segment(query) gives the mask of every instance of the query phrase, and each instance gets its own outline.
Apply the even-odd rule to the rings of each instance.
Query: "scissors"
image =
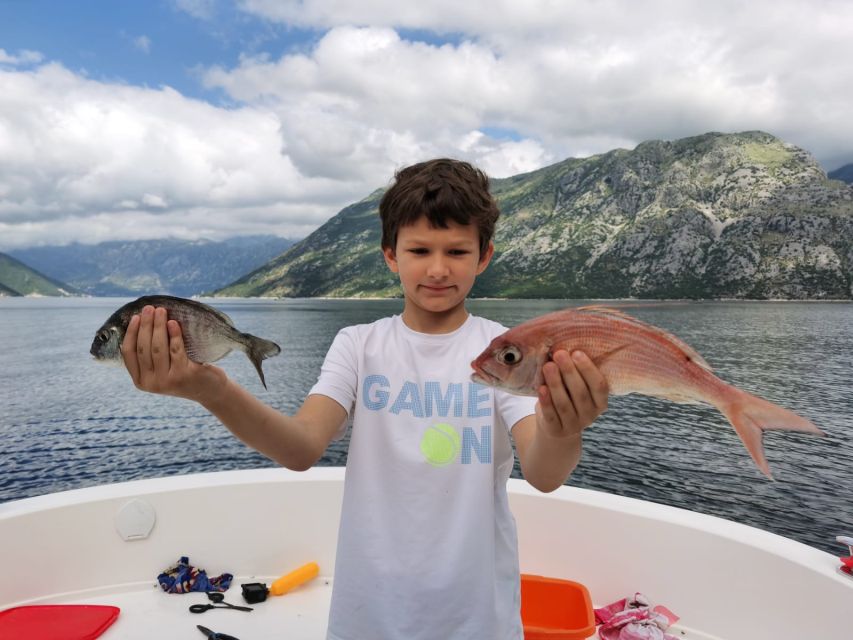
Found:
[[[207,636],[208,640],[240,640],[233,636],[226,634],[214,632],[206,627],[200,625],[196,625],[198,629]]]
[[[194,604],[189,607],[189,611],[193,613],[203,613],[211,609],[221,608],[222,609],[232,609],[242,611],[252,611],[253,608],[233,605],[224,601],[224,594],[217,592],[207,592],[208,599],[212,601],[215,604]],[[223,606],[216,606],[220,604]]]

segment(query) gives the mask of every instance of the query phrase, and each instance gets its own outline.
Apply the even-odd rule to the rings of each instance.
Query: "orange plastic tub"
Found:
[[[594,635],[596,627],[594,613],[589,593],[585,586],[577,582],[526,574],[521,575],[521,613],[525,640],[579,640],[586,639]]]

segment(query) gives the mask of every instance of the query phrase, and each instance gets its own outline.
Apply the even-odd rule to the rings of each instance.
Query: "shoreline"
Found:
[[[465,299],[467,302],[557,301],[602,304],[608,303],[621,304],[629,303],[636,305],[662,303],[685,304],[718,303],[762,303],[783,304],[788,303],[853,304],[853,298],[835,298],[823,299],[801,298],[704,298],[697,299],[687,298],[568,298],[543,297],[478,297]],[[345,297],[318,296],[314,297],[242,296],[215,296],[193,295],[186,299],[211,301],[215,302],[264,301],[268,302],[287,301],[336,301],[359,302],[403,301],[402,297],[351,296]],[[35,294],[20,296],[0,295],[0,301],[29,300],[57,301],[62,300],[135,300],[137,296],[98,296],[88,295],[50,296]]]

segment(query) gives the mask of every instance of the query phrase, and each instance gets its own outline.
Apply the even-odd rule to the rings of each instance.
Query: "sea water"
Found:
[[[837,534],[853,535],[853,303],[749,302],[639,302],[626,311],[676,334],[702,354],[723,380],[788,408],[813,421],[828,434],[825,438],[775,431],[765,435],[765,447],[776,481],[763,478],[725,418],[711,407],[682,405],[640,396],[612,397],[607,412],[585,433],[583,459],[567,484],[673,505],[756,526],[837,554],[845,550],[833,541]],[[275,464],[242,444],[202,408],[191,402],[138,392],[123,369],[95,363],[88,352],[96,330],[126,298],[0,298],[0,502],[111,482],[202,472],[267,467]],[[245,356],[234,353],[218,363],[237,381],[279,411],[294,413],[315,381],[326,351],[339,328],[401,312],[400,300],[217,300],[206,301],[229,314],[240,329],[278,342],[283,353],[263,363],[269,390],[265,390]],[[539,300],[474,300],[471,311],[510,326],[548,311],[579,305],[581,301]],[[347,439],[332,444],[318,465],[344,465]]]

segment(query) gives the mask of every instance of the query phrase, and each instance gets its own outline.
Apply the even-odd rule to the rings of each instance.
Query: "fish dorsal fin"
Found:
[[[685,342],[672,334],[660,328],[641,321],[634,317],[618,309],[601,305],[591,305],[577,308],[576,312],[593,313],[612,316],[658,334],[676,345],[684,352],[687,357],[701,367],[709,371],[713,371],[712,368],[698,352]]]

